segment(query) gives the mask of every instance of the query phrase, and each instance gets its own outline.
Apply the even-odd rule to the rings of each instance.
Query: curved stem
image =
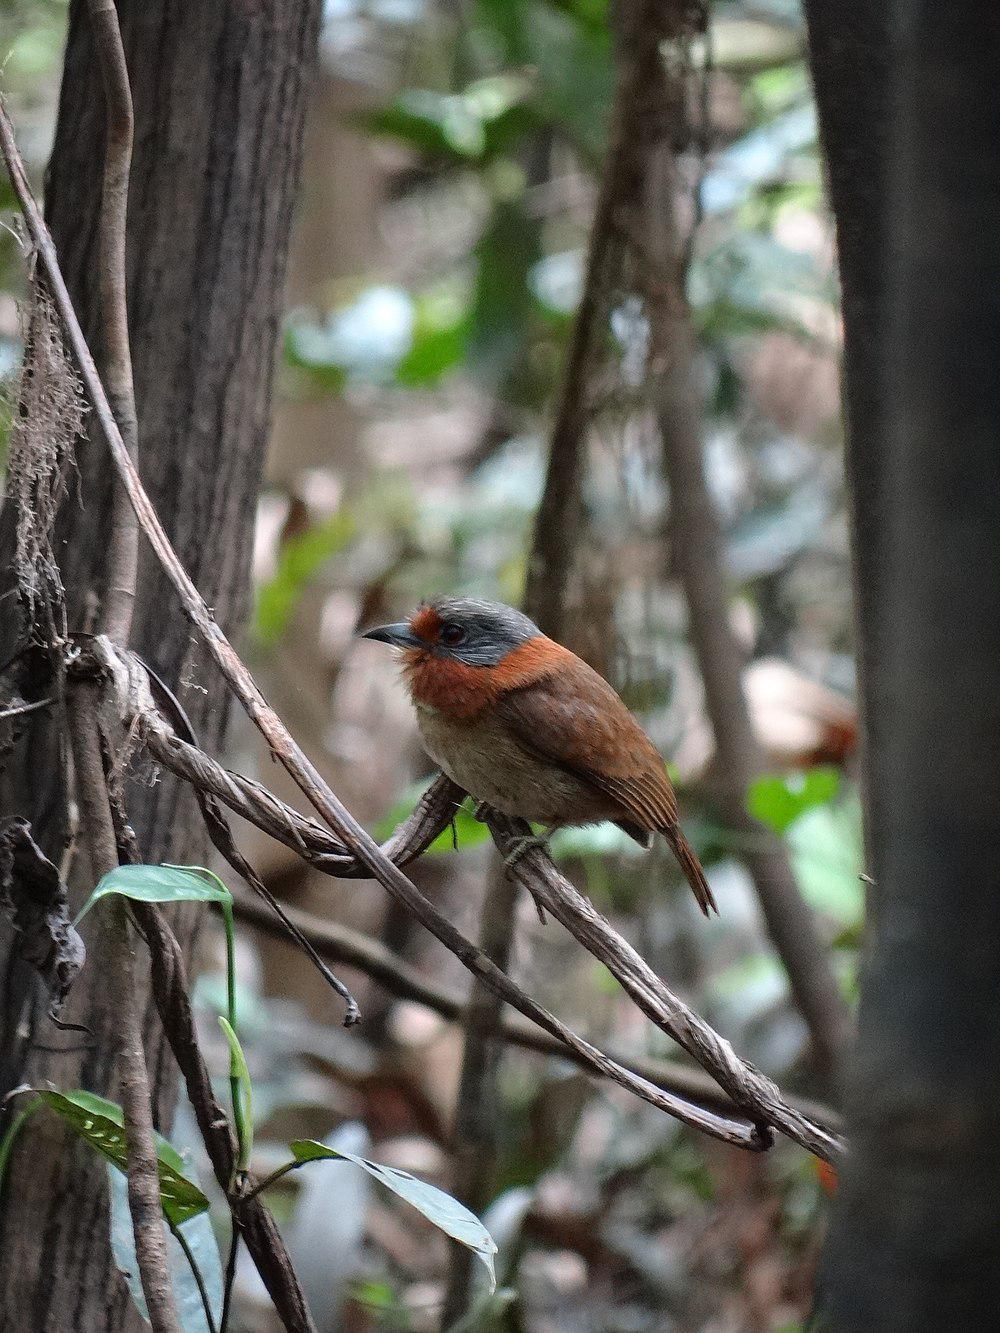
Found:
[[[129,181],[133,140],[133,111],[128,72],[114,0],[88,0],[88,8],[105,96],[106,114],[106,143],[99,230],[98,280],[103,332],[102,373],[112,411],[131,459],[138,461],[138,429],[128,325],[126,278],[126,239]],[[134,608],[138,568],[139,525],[120,480],[115,483],[108,555],[107,581],[102,620],[103,630],[122,645],[128,642]]]
[[[218,1333],[214,1320],[209,1295],[201,1272],[194,1255],[186,1239],[180,1226],[173,1223],[169,1223],[171,1233],[177,1241],[183,1252],[190,1268],[198,1289],[208,1327],[209,1333]]]
[[[232,1229],[225,1273],[223,1303],[219,1328],[219,1333],[227,1333],[230,1312],[235,1278],[240,1237],[240,1229],[235,1214],[231,1214],[231,1223]]]

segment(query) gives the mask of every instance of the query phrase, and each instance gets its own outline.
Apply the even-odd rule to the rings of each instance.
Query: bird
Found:
[[[441,597],[422,602],[406,621],[370,628],[361,636],[400,649],[402,673],[415,709],[424,749],[445,774],[483,806],[547,827],[547,837],[558,828],[611,821],[647,850],[657,832],[665,836],[705,916],[718,909],[703,869],[680,827],[677,800],[662,757],[611,685],[576,654],[544,634],[526,614],[503,603],[468,597]]]

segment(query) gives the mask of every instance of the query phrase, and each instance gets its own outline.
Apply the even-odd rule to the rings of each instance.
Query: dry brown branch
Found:
[[[462,1022],[469,1009],[468,998],[432,980],[386,946],[342,924],[291,906],[284,910],[317,951],[334,964],[358,970],[390,992],[395,998],[420,1004],[449,1021]],[[609,1056],[653,1084],[728,1115],[737,1116],[740,1110],[712,1077],[699,1068],[666,1059],[657,1059],[611,1050]],[[575,1063],[582,1068],[595,1072],[562,1044],[519,1016],[510,1016],[497,1031],[498,1038],[506,1044]],[[244,890],[233,888],[236,916],[256,929],[276,938],[285,938],[284,928],[263,905]],[[841,1118],[832,1108],[811,1099],[785,1093],[784,1099],[794,1110],[836,1135],[840,1132]]]
[[[345,1003],[344,1026],[351,1026],[361,1020],[360,1009],[353,995],[314,950],[308,940],[299,934],[280,903],[240,851],[217,798],[195,786],[194,793],[211,841],[230,867],[266,902],[273,913],[282,923],[286,931],[304,951],[330,987]],[[197,746],[197,738],[187,714],[170,689],[148,664],[143,663],[158,706],[164,709],[174,727],[181,729],[187,743]]]
[[[844,1151],[839,1140],[789,1107],[776,1085],[737,1055],[730,1044],[667,987],[638,954],[595,909],[592,903],[561,875],[545,852],[533,848],[518,857],[511,872],[545,910],[561,922],[587,950],[602,961],[646,1016],[670,1036],[719,1082],[741,1110],[759,1123],[775,1128],[826,1161],[833,1161]],[[519,840],[530,834],[530,827],[524,822],[489,811],[488,824],[501,850],[508,853]]]
[[[343,855],[329,855],[324,849],[338,845],[328,832],[306,819],[259,786],[226,771],[210,757],[176,738],[152,705],[141,664],[132,654],[124,654],[103,637],[92,640],[91,655],[107,669],[114,693],[113,707],[128,729],[144,739],[150,752],[179,776],[199,783],[237,813],[269,832],[278,828],[284,841],[317,868],[336,877],[355,877],[358,864]],[[576,1052],[580,1061],[665,1111],[737,1146],[758,1150],[767,1146],[770,1138],[755,1125],[731,1121],[671,1096],[624,1068],[578,1036],[530,998],[444,917],[375,843],[371,843],[393,871],[393,876],[377,876],[404,905],[476,976],[482,978],[509,1003]],[[413,815],[385,845],[408,857],[416,847],[428,845],[449,823],[457,801],[465,794],[447,779],[439,778],[433,784]],[[320,834],[320,855],[309,857],[307,849],[316,829]],[[264,818],[257,816],[256,800],[263,802]],[[396,890],[396,877],[406,887]]]
[[[513,874],[592,954],[605,964],[647,1016],[703,1066],[753,1122],[776,1128],[822,1158],[833,1161],[843,1149],[838,1139],[790,1107],[772,1082],[737,1057],[729,1044],[666,987],[638,954],[558,871],[545,853],[535,849],[519,857]],[[232,810],[280,839],[317,868],[335,877],[356,873],[357,865],[331,835],[256,784],[229,772],[202,752],[179,740],[147,700],[128,692],[135,679],[126,659],[104,640],[94,640],[94,651],[112,675],[117,693],[115,708],[128,726],[138,725],[151,754],[176,774],[209,790]],[[504,998],[562,1040],[581,1041],[566,1029],[554,1034],[552,1017],[531,1002],[429,903],[404,876],[408,889],[400,898],[473,973],[503,987]],[[416,811],[378,852],[410,857],[418,847],[425,847],[445,828],[463,791],[448,780],[439,776],[425,794]],[[524,824],[490,812],[487,820],[501,850],[527,830]],[[594,1049],[585,1043],[584,1061],[593,1065]],[[621,1083],[621,1068],[613,1061],[614,1072],[603,1071]]]

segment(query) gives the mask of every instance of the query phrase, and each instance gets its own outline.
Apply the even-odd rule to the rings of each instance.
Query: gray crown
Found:
[[[436,611],[444,622],[459,623],[468,635],[464,642],[445,650],[451,655],[468,665],[493,666],[520,644],[539,636],[541,632],[532,620],[523,613],[507,605],[482,599],[445,597],[430,600],[428,604]]]

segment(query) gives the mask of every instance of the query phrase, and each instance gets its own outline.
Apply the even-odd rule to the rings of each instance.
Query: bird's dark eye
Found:
[[[463,627],[454,623],[445,623],[441,628],[439,635],[439,639],[441,643],[447,646],[456,646],[462,643],[466,639],[467,633]]]

